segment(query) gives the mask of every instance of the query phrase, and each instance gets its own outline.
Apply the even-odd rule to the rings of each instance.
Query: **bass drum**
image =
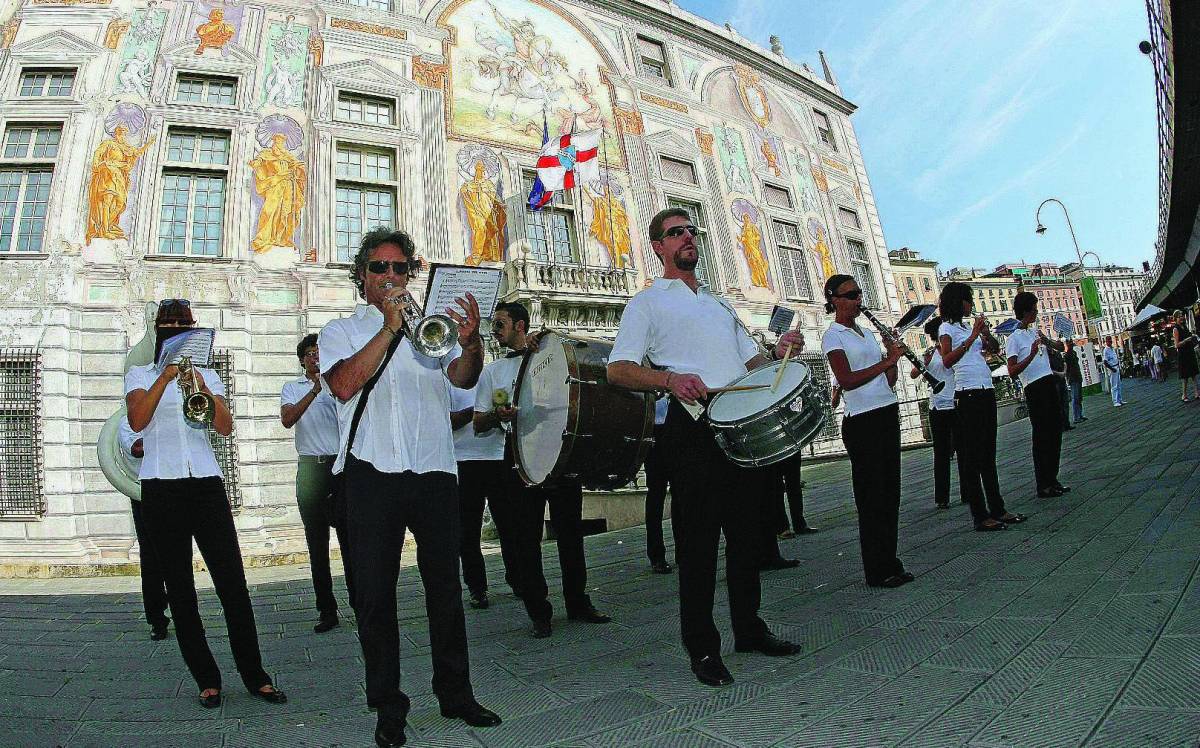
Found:
[[[784,371],[778,388],[774,391],[770,388],[784,362],[776,361],[749,372],[730,385],[768,385],[760,390],[720,392],[709,404],[707,418],[718,444],[732,461],[743,466],[756,467],[770,465],[793,456],[815,439],[824,425],[826,405],[808,367],[801,362],[791,361]]]
[[[635,392],[608,385],[606,370],[612,342],[550,332],[540,338],[537,349],[524,357],[515,386],[516,418],[512,426],[516,468],[523,481],[532,486],[560,478],[578,481],[586,488],[608,490],[622,486],[633,480],[653,442],[654,400],[650,394]]]

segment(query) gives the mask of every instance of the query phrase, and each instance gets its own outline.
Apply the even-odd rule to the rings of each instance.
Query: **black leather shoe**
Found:
[[[588,608],[581,610],[568,613],[568,619],[596,624],[602,624],[611,622],[611,617],[597,610],[593,607],[589,606]]]
[[[797,559],[787,559],[782,557],[778,557],[764,562],[760,567],[761,570],[773,570],[788,569],[797,567],[801,562]]]
[[[254,697],[273,704],[284,704],[288,701],[286,694],[272,685],[270,690],[265,692],[257,689],[250,692]]]
[[[902,579],[904,583],[908,583],[914,581],[915,577],[912,573],[907,571],[902,571],[898,576]]]
[[[1069,493],[1071,490],[1071,488],[1060,483],[1059,483],[1054,486],[1054,488],[1063,493]]]
[[[406,741],[405,729],[406,725],[406,719],[379,715],[374,736],[376,745],[380,748],[392,748],[405,745]]]
[[[876,583],[867,582],[868,586],[876,588],[896,588],[901,586],[907,582],[901,575],[892,575]]]
[[[671,574],[674,568],[665,560],[653,562],[651,565],[651,570],[657,574]]]
[[[495,713],[473,700],[453,707],[441,706],[441,716],[451,719],[461,719],[469,725],[476,727],[489,727],[501,724],[501,718]]]
[[[1037,498],[1054,498],[1063,496],[1064,492],[1055,487],[1051,487],[1046,489],[1039,489],[1037,492]]]
[[[153,641],[158,641],[165,640],[168,636],[168,624],[163,624],[161,625],[153,626],[150,635],[150,639]]]
[[[199,700],[202,706],[209,709],[219,708],[223,699],[219,690],[217,693],[206,696],[203,695],[199,696]]]
[[[551,622],[548,620],[543,621],[533,621],[531,629],[531,634],[533,638],[541,639],[550,637],[552,632]]]
[[[490,603],[487,593],[485,592],[471,593],[469,597],[469,606],[475,609],[485,609],[489,607]]]
[[[314,632],[318,634],[328,632],[339,625],[339,619],[337,613],[321,614],[318,624],[313,627]]]
[[[713,687],[721,687],[731,684],[734,679],[718,655],[709,655],[692,661],[691,669],[701,683]]]
[[[770,656],[789,656],[797,654],[802,651],[802,646],[782,639],[769,632],[755,642],[735,642],[735,652],[758,652]]]
[[[819,528],[811,526],[805,525],[793,530],[797,535],[802,534],[810,534],[819,532]]]

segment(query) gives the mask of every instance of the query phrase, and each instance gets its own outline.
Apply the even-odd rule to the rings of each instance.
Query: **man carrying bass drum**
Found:
[[[710,428],[689,409],[706,400],[710,389],[727,385],[768,361],[737,322],[734,310],[699,281],[694,272],[699,259],[695,238],[698,232],[685,209],[669,208],[655,215],[648,226],[652,247],[664,264],[663,275],[633,297],[625,309],[607,369],[610,384],[635,390],[668,390],[672,396],[662,432],[663,461],[678,514],[673,520],[679,576],[681,635],[697,679],[706,686],[725,686],[734,680],[720,657],[721,641],[712,615],[716,578],[717,554],[722,530],[726,539],[726,575],[736,651],[781,656],[799,653],[800,646],[774,636],[758,614],[761,596],[758,571],[760,498],[754,492],[762,485],[760,471],[739,468],[721,451]],[[781,336],[775,355],[789,345],[801,347],[803,338],[798,331]],[[655,368],[641,365],[647,358]]]
[[[893,389],[897,376],[897,363],[904,349],[893,341],[887,341],[887,354],[883,356],[874,332],[856,324],[862,302],[862,290],[852,276],[836,273],[826,281],[824,292],[826,313],[835,313],[835,319],[822,338],[822,350],[842,391],[844,406],[842,438],[851,461],[852,479],[859,523],[860,545],[866,583],[872,587],[895,588],[912,581],[915,577],[905,570],[897,555],[899,505],[901,488],[899,406]]]

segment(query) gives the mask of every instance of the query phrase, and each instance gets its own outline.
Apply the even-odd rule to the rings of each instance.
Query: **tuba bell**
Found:
[[[215,414],[215,402],[212,396],[200,389],[195,369],[189,356],[182,356],[177,364],[178,372],[177,380],[181,393],[183,415],[186,423],[192,428],[205,429],[211,427]]]

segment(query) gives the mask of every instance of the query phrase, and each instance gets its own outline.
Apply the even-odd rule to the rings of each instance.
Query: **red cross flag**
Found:
[[[566,190],[598,180],[600,175],[600,164],[598,152],[602,129],[566,134],[554,139],[546,138],[536,163],[537,178],[529,199],[529,207],[535,210],[549,204],[555,191]]]

